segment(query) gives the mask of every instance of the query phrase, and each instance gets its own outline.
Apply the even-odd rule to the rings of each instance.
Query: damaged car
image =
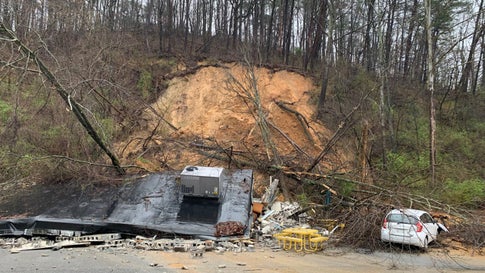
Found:
[[[438,234],[443,231],[448,233],[448,229],[443,224],[439,223],[426,211],[413,209],[392,209],[385,217],[382,223],[381,230],[381,240],[385,242],[396,243],[406,245],[413,245],[425,250],[428,248],[428,244],[436,240]]]

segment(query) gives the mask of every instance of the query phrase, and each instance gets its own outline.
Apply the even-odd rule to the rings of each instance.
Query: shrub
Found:
[[[474,179],[465,180],[460,182],[449,179],[445,181],[445,189],[442,197],[449,203],[459,205],[463,205],[469,207],[477,207],[481,205],[485,204],[485,180],[476,178]]]
[[[6,123],[8,119],[11,112],[12,108],[8,103],[2,100],[0,100],[0,122],[5,123]]]
[[[387,159],[386,172],[391,180],[390,183],[397,184],[403,186],[411,186],[415,187],[420,185],[426,181],[427,173],[429,169],[429,159],[427,155],[427,151],[423,151],[417,155],[411,152],[389,152],[387,155]]]
[[[137,83],[137,87],[141,93],[143,98],[146,99],[148,99],[153,88],[152,78],[152,74],[149,72],[145,70],[143,70],[140,74],[140,76]]]

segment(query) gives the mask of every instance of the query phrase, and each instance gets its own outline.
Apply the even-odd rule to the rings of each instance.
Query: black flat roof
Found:
[[[45,209],[31,217],[18,218],[16,217],[0,220],[0,235],[6,236],[37,235],[54,235],[62,231],[71,231],[83,234],[88,234],[109,232],[130,233],[137,233],[141,230],[154,231],[177,235],[189,235],[195,237],[202,237],[215,236],[215,224],[223,222],[237,221],[249,228],[251,217],[251,203],[253,176],[252,170],[228,170],[222,178],[223,186],[220,199],[208,199],[197,197],[184,197],[178,190],[177,178],[180,172],[155,173],[125,184],[116,186],[97,187],[93,189],[80,187],[70,190],[62,186],[50,186],[36,194],[37,203],[44,201],[49,205],[44,205]],[[14,214],[20,215],[34,211],[20,205],[15,212],[10,211],[10,215]]]

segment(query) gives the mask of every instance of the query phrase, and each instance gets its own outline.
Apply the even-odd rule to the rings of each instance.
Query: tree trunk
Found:
[[[365,183],[368,173],[367,163],[368,145],[368,140],[369,122],[366,120],[364,120],[362,125],[363,125],[362,131],[361,152],[360,158],[361,168],[361,182]]]
[[[330,62],[328,61],[329,55],[332,45],[332,31],[329,29],[326,41],[323,42],[322,70],[322,77],[321,86],[318,103],[318,112],[317,117],[322,120],[323,117],[327,90],[329,75],[329,70]],[[328,14],[328,0],[323,0],[320,19],[319,24],[321,24],[321,29],[322,33],[327,33],[328,22],[327,18]]]
[[[291,36],[293,32],[292,29],[292,25],[293,13],[295,1],[293,0],[285,0],[284,4],[283,19],[283,43],[282,47],[283,53],[283,60],[284,64],[289,65],[290,50]]]
[[[462,92],[467,92],[469,83],[471,77],[473,65],[474,61],[473,61],[475,54],[475,50],[479,40],[483,35],[485,27],[481,22],[481,15],[483,8],[483,0],[481,0],[475,23],[475,27],[472,40],[470,47],[468,58],[462,73],[459,84],[459,87]]]
[[[320,3],[316,19],[317,19],[316,27],[314,37],[310,51],[309,57],[307,62],[309,61],[310,66],[310,70],[314,70],[313,69],[318,58],[319,53],[322,46],[322,40],[326,30],[325,31],[327,16],[327,10],[328,0],[325,0]],[[311,21],[309,24],[314,25]],[[306,64],[304,68],[306,70]]]
[[[413,43],[413,36],[415,29],[415,25],[418,8],[418,0],[414,0],[413,4],[412,9],[410,20],[407,37],[406,36],[406,41],[404,57],[404,63],[403,67],[404,75],[409,75],[410,65],[410,54]]]
[[[158,24],[159,44],[159,55],[162,56],[165,50],[164,41],[164,26],[163,22],[164,4],[164,0],[158,0],[158,5],[157,9],[158,17]]]
[[[347,59],[349,63],[353,63],[356,55],[355,52],[354,38],[356,21],[355,2],[351,0],[350,5],[350,34],[348,35],[347,48]]]
[[[108,28],[113,31],[115,28],[115,17],[116,13],[115,9],[116,9],[117,0],[109,0],[108,3],[107,9],[108,15],[108,20],[107,18],[108,24]]]
[[[170,53],[171,53],[172,49],[172,38],[173,32],[174,14],[173,12],[174,8],[173,4],[173,0],[167,0],[167,29],[166,33],[167,41],[167,52]]]
[[[366,67],[368,71],[371,71],[372,67],[372,63],[371,42],[371,35],[370,33],[374,23],[374,6],[375,0],[368,0],[366,1],[367,7],[367,18],[365,35],[364,40],[363,57],[363,61],[365,62],[364,66]]]
[[[480,64],[483,57],[483,51],[480,51],[479,58],[477,63],[477,67],[475,72],[475,76],[473,78],[472,91],[473,95],[476,95],[476,92],[478,87],[478,83],[480,68]]]
[[[264,39],[265,35],[264,20],[266,8],[266,0],[261,0],[260,5],[259,12],[260,10],[259,21],[259,42],[258,47],[263,53],[264,47]]]
[[[386,32],[385,43],[384,60],[387,66],[389,66],[390,62],[390,56],[392,45],[392,36],[394,31],[395,13],[397,6],[396,0],[392,0],[390,4],[387,20]]]
[[[270,62],[269,61],[271,54],[271,48],[273,33],[273,28],[274,16],[276,8],[276,0],[273,0],[272,2],[271,13],[269,21],[268,31],[267,34],[266,53],[266,62]]]
[[[431,28],[431,4],[432,0],[424,0],[425,9],[426,29],[427,53],[427,88],[429,93],[430,121],[430,185],[433,186],[435,185],[435,177],[436,155],[436,122],[435,118],[434,95],[434,67],[433,44],[433,40]]]
[[[481,84],[480,84],[482,88],[485,88],[485,38],[482,38],[481,48],[482,62],[482,71]]]
[[[240,5],[239,0],[238,0],[233,4],[232,13],[232,20],[233,24],[232,35],[232,44],[233,48],[236,48],[238,35],[239,23],[239,11]]]
[[[189,23],[190,5],[190,0],[186,0],[185,4],[185,8],[184,31],[184,48],[187,49],[188,45],[189,27]]]
[[[386,61],[386,45],[384,35],[382,28],[378,27],[378,40],[379,38],[378,47],[378,55],[377,70],[377,74],[380,80],[379,95],[379,106],[381,138],[382,162],[385,169],[387,165],[388,136],[387,120],[391,118],[389,118],[389,113],[386,102],[387,101],[386,96],[387,94],[386,90],[387,86],[387,73],[388,65]]]

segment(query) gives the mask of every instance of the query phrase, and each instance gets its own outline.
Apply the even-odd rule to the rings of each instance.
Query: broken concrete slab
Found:
[[[50,249],[57,250],[62,248],[73,247],[86,246],[90,245],[90,242],[82,242],[74,240],[65,240],[57,242],[49,240],[36,238],[38,239],[28,241],[11,248],[10,251],[12,253],[17,253],[21,251],[39,250],[46,249]]]

